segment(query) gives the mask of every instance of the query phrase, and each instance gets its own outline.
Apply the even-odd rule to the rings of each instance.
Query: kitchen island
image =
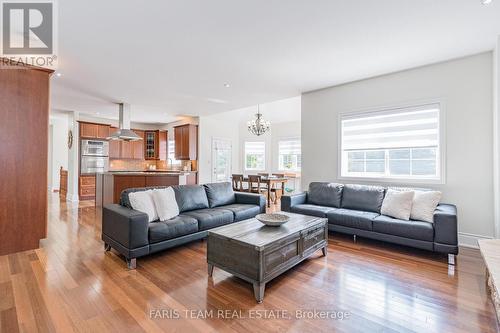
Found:
[[[156,186],[188,185],[197,183],[197,175],[195,171],[157,171],[113,171],[96,174],[96,195],[95,202],[97,214],[99,215],[99,222],[101,219],[103,205],[114,203],[119,203],[121,192],[126,189],[130,188]]]

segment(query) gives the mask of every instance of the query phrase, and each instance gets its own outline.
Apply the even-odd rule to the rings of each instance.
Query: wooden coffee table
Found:
[[[290,221],[279,227],[272,227],[266,226],[254,218],[213,229],[208,232],[207,251],[208,273],[212,277],[214,266],[224,270],[253,284],[255,297],[258,303],[262,303],[266,283],[312,255],[315,251],[322,249],[323,255],[327,256],[328,220],[324,218],[281,212],[291,217]]]

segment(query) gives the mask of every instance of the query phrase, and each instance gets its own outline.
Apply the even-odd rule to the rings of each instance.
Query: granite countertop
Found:
[[[196,171],[189,171],[167,170],[153,170],[151,171],[110,171],[102,173],[98,173],[100,174],[109,175],[118,175],[137,176],[135,175],[142,176],[174,176],[187,175],[192,173],[196,173]]]

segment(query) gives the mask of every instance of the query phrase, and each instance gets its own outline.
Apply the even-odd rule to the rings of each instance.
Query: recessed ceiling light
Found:
[[[224,83],[224,87],[229,88],[230,86],[230,84],[228,83]],[[490,0],[490,1],[491,1],[492,0]]]
[[[484,5],[490,4],[492,1],[493,0],[481,0],[481,3]]]

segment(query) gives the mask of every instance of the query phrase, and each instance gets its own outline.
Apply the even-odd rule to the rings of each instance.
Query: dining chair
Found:
[[[243,186],[243,174],[233,174],[232,177],[232,186],[234,191],[238,191],[240,192],[245,191],[244,187]]]
[[[262,176],[260,175],[249,175],[248,178],[249,188],[249,192],[262,194],[267,193],[267,188],[263,187],[262,186]]]

